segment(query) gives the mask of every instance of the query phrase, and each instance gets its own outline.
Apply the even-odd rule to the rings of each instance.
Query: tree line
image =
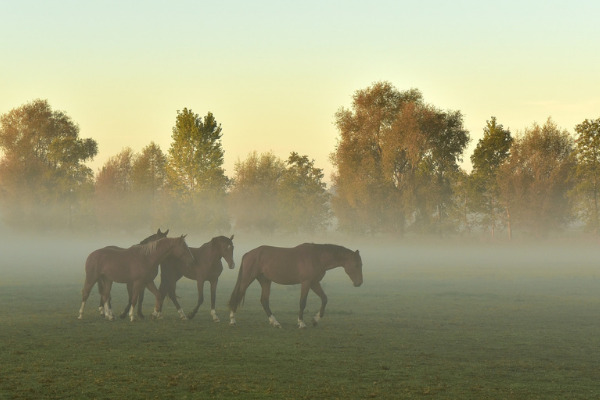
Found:
[[[137,153],[128,147],[108,159],[96,174],[84,164],[99,152],[96,140],[79,138],[79,127],[63,112],[53,110],[46,100],[36,100],[12,110],[0,117],[0,216],[7,225],[24,229],[118,230],[129,231],[171,225],[187,229],[215,231],[244,230],[268,234],[310,232],[333,230],[363,234],[422,235],[486,235],[511,239],[515,233],[540,237],[574,227],[597,235],[600,224],[598,201],[600,170],[600,119],[586,120],[575,127],[575,137],[549,119],[543,125],[533,124],[517,136],[491,116],[471,157],[473,169],[468,172],[459,167],[470,139],[460,111],[441,109],[427,103],[418,89],[400,91],[388,82],[379,82],[355,92],[350,109],[342,108],[334,115],[339,139],[330,156],[335,169],[330,187],[325,184],[323,170],[308,156],[292,152],[285,160],[272,153],[253,153],[235,163],[233,177],[227,177],[223,168],[222,128],[211,111],[202,117],[187,108],[177,111],[169,149],[165,152],[153,141]]]

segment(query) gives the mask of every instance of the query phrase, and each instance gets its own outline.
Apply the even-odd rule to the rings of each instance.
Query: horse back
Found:
[[[214,263],[210,256],[210,241],[197,248],[189,247],[195,261],[192,265],[186,266],[179,258],[172,256],[168,256],[161,264],[161,280],[177,281],[183,276],[196,281],[200,277],[207,277],[211,270],[220,266],[222,272],[222,265],[218,259],[216,263]]]
[[[322,273],[314,247],[310,244],[303,244],[292,248],[288,248],[269,246],[261,246],[250,251],[244,255],[242,262],[243,267],[247,269],[252,269],[254,276],[262,274],[268,279],[281,284],[295,284],[307,280],[312,280],[316,278],[322,278]]]
[[[127,281],[130,277],[132,267],[137,264],[138,259],[140,256],[136,251],[133,246],[127,249],[116,246],[109,246],[93,251],[88,257],[86,261],[86,276],[97,278],[102,275],[106,275],[112,280],[119,282]]]

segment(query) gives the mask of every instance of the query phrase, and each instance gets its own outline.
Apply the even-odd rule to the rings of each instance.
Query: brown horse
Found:
[[[196,314],[204,299],[203,292],[204,284],[206,281],[210,282],[211,294],[211,309],[210,313],[215,323],[220,321],[216,313],[215,302],[216,304],[216,292],[218,279],[224,269],[220,258],[224,258],[231,270],[235,267],[233,256],[234,247],[233,242],[234,235],[229,238],[222,236],[215,237],[210,241],[197,248],[190,248],[195,260],[193,264],[186,266],[181,259],[171,256],[167,257],[161,264],[161,283],[159,289],[161,295],[157,309],[160,316],[164,299],[168,295],[174,304],[182,320],[183,319],[192,319]],[[176,288],[176,282],[183,276],[197,281],[198,296],[198,300],[196,305],[192,312],[186,317],[179,303],[175,292]]]
[[[161,232],[160,227],[156,233],[142,240],[139,244],[146,244],[159,239],[166,237],[169,231],[168,228],[165,232]],[[141,319],[145,318],[142,312],[142,304],[144,296],[144,290],[142,290],[139,295],[138,300],[138,315]],[[131,283],[127,285],[129,300],[129,304],[131,304],[131,298],[133,285]],[[100,299],[99,311],[102,317],[104,315],[104,305],[102,302],[102,296]],[[98,284],[98,290],[101,297],[103,289],[101,281],[99,279]],[[126,308],[126,310],[120,317],[125,319],[130,308]],[[111,308],[110,299],[109,297],[109,308]],[[109,246],[115,248],[119,248],[116,246]]]
[[[185,241],[185,235],[178,238],[164,238],[142,245],[135,245],[127,249],[111,246],[96,250],[89,255],[86,261],[86,277],[82,293],[82,303],[79,313],[79,319],[82,318],[85,303],[95,283],[99,281],[102,288],[102,301],[105,308],[105,316],[110,320],[114,319],[109,301],[111,287],[113,282],[132,284],[132,307],[130,311],[130,320],[134,320],[134,309],[140,292],[145,286],[155,295],[158,307],[158,301],[160,294],[153,281],[158,272],[158,265],[169,255],[181,258],[186,265],[192,263],[194,259]]]
[[[327,271],[341,265],[356,287],[363,283],[362,262],[359,251],[353,251],[341,246],[328,244],[314,244],[306,243],[292,248],[284,248],[268,246],[261,246],[250,251],[243,256],[236,284],[234,288],[229,302],[230,312],[230,324],[235,325],[235,313],[243,300],[248,286],[257,278],[262,288],[261,303],[269,319],[270,324],[276,327],[281,327],[270,310],[269,301],[271,282],[287,285],[301,284],[300,307],[298,319],[299,328],[307,327],[302,319],[309,289],[313,290],[321,299],[321,307],[313,321],[314,326],[323,317],[327,299],[320,282]]]

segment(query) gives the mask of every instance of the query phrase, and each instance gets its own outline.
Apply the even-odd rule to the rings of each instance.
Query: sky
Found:
[[[600,1],[538,1],[431,1],[352,1],[134,1],[0,0],[0,115],[36,99],[47,99],[53,109],[65,111],[80,128],[80,137],[96,139],[100,153],[88,165],[96,172],[109,158],[129,146],[137,153],[153,141],[167,153],[178,109],[189,108],[202,117],[211,111],[222,127],[226,175],[233,177],[235,163],[253,152],[272,152],[285,160],[292,150],[315,160],[315,165],[324,170],[328,182],[333,169],[328,156],[335,150],[338,134],[334,121],[339,108],[351,108],[353,94],[379,81],[388,81],[400,90],[419,89],[428,103],[444,110],[461,110],[471,141],[461,165],[470,170],[469,158],[492,115],[515,135],[550,118],[560,127],[574,133],[574,126],[586,119],[600,119]]]

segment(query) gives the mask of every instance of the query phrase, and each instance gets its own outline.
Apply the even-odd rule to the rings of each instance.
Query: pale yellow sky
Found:
[[[47,98],[53,108],[65,111],[81,128],[81,137],[92,137],[99,142],[99,154],[90,165],[96,171],[108,158],[127,146],[138,152],[152,140],[168,151],[177,110],[186,107],[203,116],[210,110],[222,125],[227,175],[233,176],[233,164],[253,151],[271,151],[284,159],[292,150],[310,156],[329,178],[332,168],[328,160],[337,140],[333,114],[341,107],[350,107],[353,92],[385,79],[401,90],[420,88],[426,101],[442,109],[460,110],[473,141],[465,154],[465,166],[486,122],[493,115],[516,134],[535,122],[542,123],[550,116],[561,127],[573,132],[574,126],[587,118],[600,118],[600,55],[596,47],[600,40],[600,4],[594,1],[508,1],[497,4],[474,1],[334,1],[297,3],[274,1],[243,2],[165,1],[128,2],[26,1],[0,1],[0,115],[36,98]]]

